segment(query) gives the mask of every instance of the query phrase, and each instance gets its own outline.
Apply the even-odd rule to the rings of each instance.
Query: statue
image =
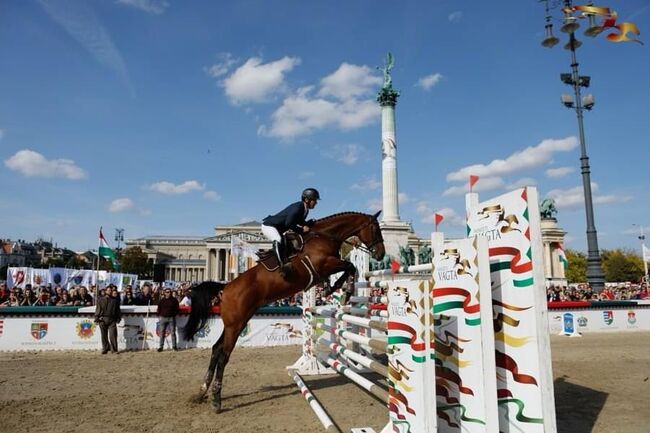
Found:
[[[419,248],[418,254],[419,264],[426,264],[431,263],[431,252],[432,254],[431,247],[428,245],[424,245]]]
[[[378,66],[377,69],[383,71],[384,80],[383,89],[392,89],[392,78],[389,71],[393,68],[394,64],[394,58],[392,53],[388,52],[386,56],[385,64],[383,68]]]
[[[554,219],[558,211],[555,205],[555,201],[551,198],[546,198],[541,202],[540,207],[540,215],[542,219]]]
[[[407,246],[405,247],[401,247],[400,245],[399,249],[400,253],[400,259],[401,265],[407,267],[415,264],[415,255],[413,249]]]

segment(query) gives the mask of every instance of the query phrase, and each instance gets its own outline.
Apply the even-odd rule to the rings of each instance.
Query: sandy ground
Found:
[[[266,349],[236,348],[225,378],[223,413],[215,416],[208,403],[198,404],[188,401],[195,395],[207,365],[210,351],[198,349],[176,352],[136,352],[102,355],[97,352],[0,353],[0,432],[140,432],[299,433],[324,431],[284,369],[298,358],[300,347]],[[627,333],[623,334],[591,334],[575,339],[552,337],[552,353],[559,432],[570,433],[650,433],[650,333]],[[379,431],[388,419],[385,406],[354,385],[337,376],[305,378],[313,392],[325,406],[337,424],[346,432],[352,427],[372,427]]]

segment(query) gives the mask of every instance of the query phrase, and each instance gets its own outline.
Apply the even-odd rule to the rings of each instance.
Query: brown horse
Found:
[[[339,252],[343,242],[355,235],[364,244],[376,260],[381,260],[385,253],[382,235],[377,219],[379,212],[373,215],[351,212],[346,212],[329,216],[316,221],[304,238],[305,242],[303,250],[291,260],[292,270],[284,279],[278,271],[270,272],[263,266],[259,264],[243,273],[227,284],[212,282],[205,282],[192,289],[191,314],[183,331],[185,340],[191,340],[196,332],[204,326],[210,313],[210,299],[222,290],[220,306],[224,330],[217,342],[213,345],[210,362],[198,398],[204,398],[215,376],[212,405],[216,413],[221,412],[221,393],[224,370],[240,334],[257,309],[279,299],[289,297],[327,279],[330,275],[343,271],[343,275],[332,285],[332,291],[340,288],[350,275],[354,275],[356,270],[352,263],[341,260]]]

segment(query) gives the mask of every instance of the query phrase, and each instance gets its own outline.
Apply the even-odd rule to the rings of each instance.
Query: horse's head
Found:
[[[382,235],[378,220],[378,217],[381,211],[379,211],[373,215],[367,215],[368,219],[367,223],[363,225],[358,233],[358,236],[362,243],[365,244],[375,260],[381,260],[385,254],[385,249]]]

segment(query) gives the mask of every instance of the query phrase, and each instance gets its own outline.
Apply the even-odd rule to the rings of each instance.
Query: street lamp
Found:
[[[117,250],[121,250],[121,244],[124,240],[124,233],[125,229],[121,228],[116,228],[115,231],[115,240],[117,243]]]
[[[638,238],[640,240],[642,253],[642,257],[644,269],[644,280],[646,283],[650,282],[648,272],[648,267],[647,262],[648,258],[646,254],[645,238],[644,229],[643,225],[639,225],[639,230],[640,230]],[[631,225],[636,226],[636,223]]]
[[[587,155],[583,121],[583,110],[591,110],[594,105],[594,98],[591,94],[581,97],[581,87],[589,88],[591,77],[579,75],[576,51],[582,44],[575,36],[575,32],[580,26],[577,18],[573,15],[572,0],[564,0],[562,32],[568,34],[569,42],[563,47],[571,52],[571,73],[561,73],[560,78],[563,83],[573,87],[574,97],[568,94],[562,94],[561,100],[565,107],[574,109],[577,115],[581,153],[580,159],[585,203],[587,230],[586,230],[588,249],[587,281],[595,292],[600,292],[604,287],[605,280],[598,246],[597,233],[594,218],[589,159]],[[542,42],[542,46],[551,48],[558,43],[559,39],[553,36],[551,18],[549,11],[548,0],[546,0],[546,15],[545,38]],[[588,36],[596,36],[602,31],[601,26],[596,26],[594,14],[585,14],[589,19],[589,27],[585,33]]]

